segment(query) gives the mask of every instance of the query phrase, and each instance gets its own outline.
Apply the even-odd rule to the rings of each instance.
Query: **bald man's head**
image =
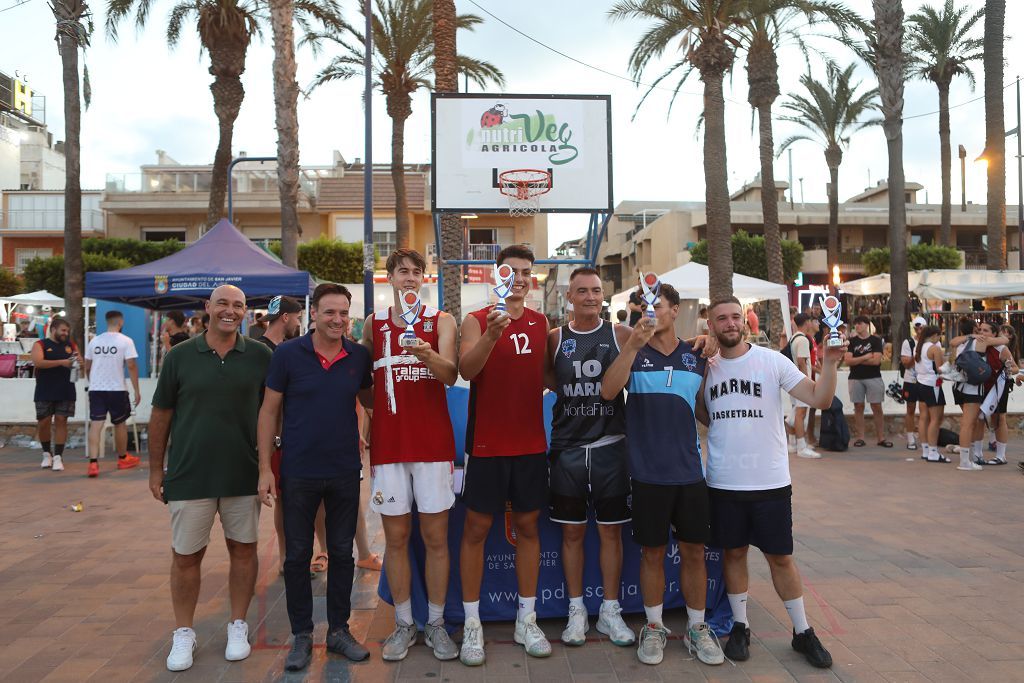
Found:
[[[237,332],[246,314],[246,300],[244,292],[234,285],[222,285],[213,290],[206,305],[206,311],[210,316],[209,331],[219,335],[229,335]]]

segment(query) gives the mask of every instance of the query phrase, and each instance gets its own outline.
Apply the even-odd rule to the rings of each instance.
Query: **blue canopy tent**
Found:
[[[226,219],[222,219],[201,238],[181,251],[153,262],[115,271],[86,273],[85,295],[90,298],[119,302],[157,310],[199,308],[217,286],[228,284],[239,287],[245,294],[250,306],[266,305],[273,296],[282,295],[304,298],[310,295],[316,284],[308,272],[295,270],[281,263],[251,242]]]

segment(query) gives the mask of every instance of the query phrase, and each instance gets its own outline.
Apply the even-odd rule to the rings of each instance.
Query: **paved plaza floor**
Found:
[[[289,638],[283,583],[279,577],[272,514],[261,516],[260,576],[248,617],[254,650],[248,660],[232,664],[224,661],[228,562],[218,526],[203,566],[203,586],[195,625],[200,645],[192,670],[178,675],[166,671],[164,663],[174,626],[168,589],[169,527],[167,510],[148,495],[146,468],[119,472],[105,459],[99,479],[88,480],[80,452],[70,452],[64,473],[38,470],[39,452],[7,447],[0,451],[0,677],[12,681],[430,681],[554,681],[568,683],[657,680],[850,681],[1024,681],[1024,478],[1015,464],[1024,454],[1024,440],[1010,444],[1010,465],[975,473],[958,472],[953,465],[923,463],[907,450],[856,449],[815,461],[793,458],[796,557],[805,578],[808,617],[836,662],[831,670],[815,670],[789,647],[789,621],[762,559],[752,552],[750,620],[753,632],[750,661],[711,668],[690,659],[682,646],[683,615],[672,613],[665,621],[674,634],[662,666],[640,665],[632,648],[617,648],[602,637],[592,637],[583,648],[567,648],[556,642],[562,621],[541,622],[555,649],[548,660],[530,659],[512,640],[512,624],[486,624],[487,666],[475,669],[436,661],[422,643],[399,665],[380,660],[381,642],[392,629],[392,608],[376,599],[377,572],[358,571],[351,630],[372,651],[369,662],[354,665],[323,650],[325,579],[314,582],[317,650],[310,670],[301,676],[282,674]],[[382,547],[379,518],[370,518],[374,546]],[[627,620],[639,631],[641,618]]]

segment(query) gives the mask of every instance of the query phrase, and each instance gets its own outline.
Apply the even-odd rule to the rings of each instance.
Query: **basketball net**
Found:
[[[503,172],[499,174],[499,191],[508,198],[509,206],[509,214],[513,217],[525,217],[537,214],[540,209],[540,197],[551,190],[551,175],[548,171],[537,169],[517,169]]]

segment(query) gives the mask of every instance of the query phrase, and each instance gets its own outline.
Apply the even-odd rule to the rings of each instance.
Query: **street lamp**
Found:
[[[837,291],[841,283],[841,274],[839,265],[834,265],[832,269],[832,282]]]
[[[1016,84],[1017,126],[1013,129],[1006,131],[1004,137],[1016,136],[1017,140],[1017,155],[1016,153],[1018,176],[1018,269],[1024,271],[1024,172],[1022,166],[1022,136],[1020,82],[1020,77],[1017,77]],[[974,161],[979,162],[987,165],[988,161],[986,157],[987,149]]]

